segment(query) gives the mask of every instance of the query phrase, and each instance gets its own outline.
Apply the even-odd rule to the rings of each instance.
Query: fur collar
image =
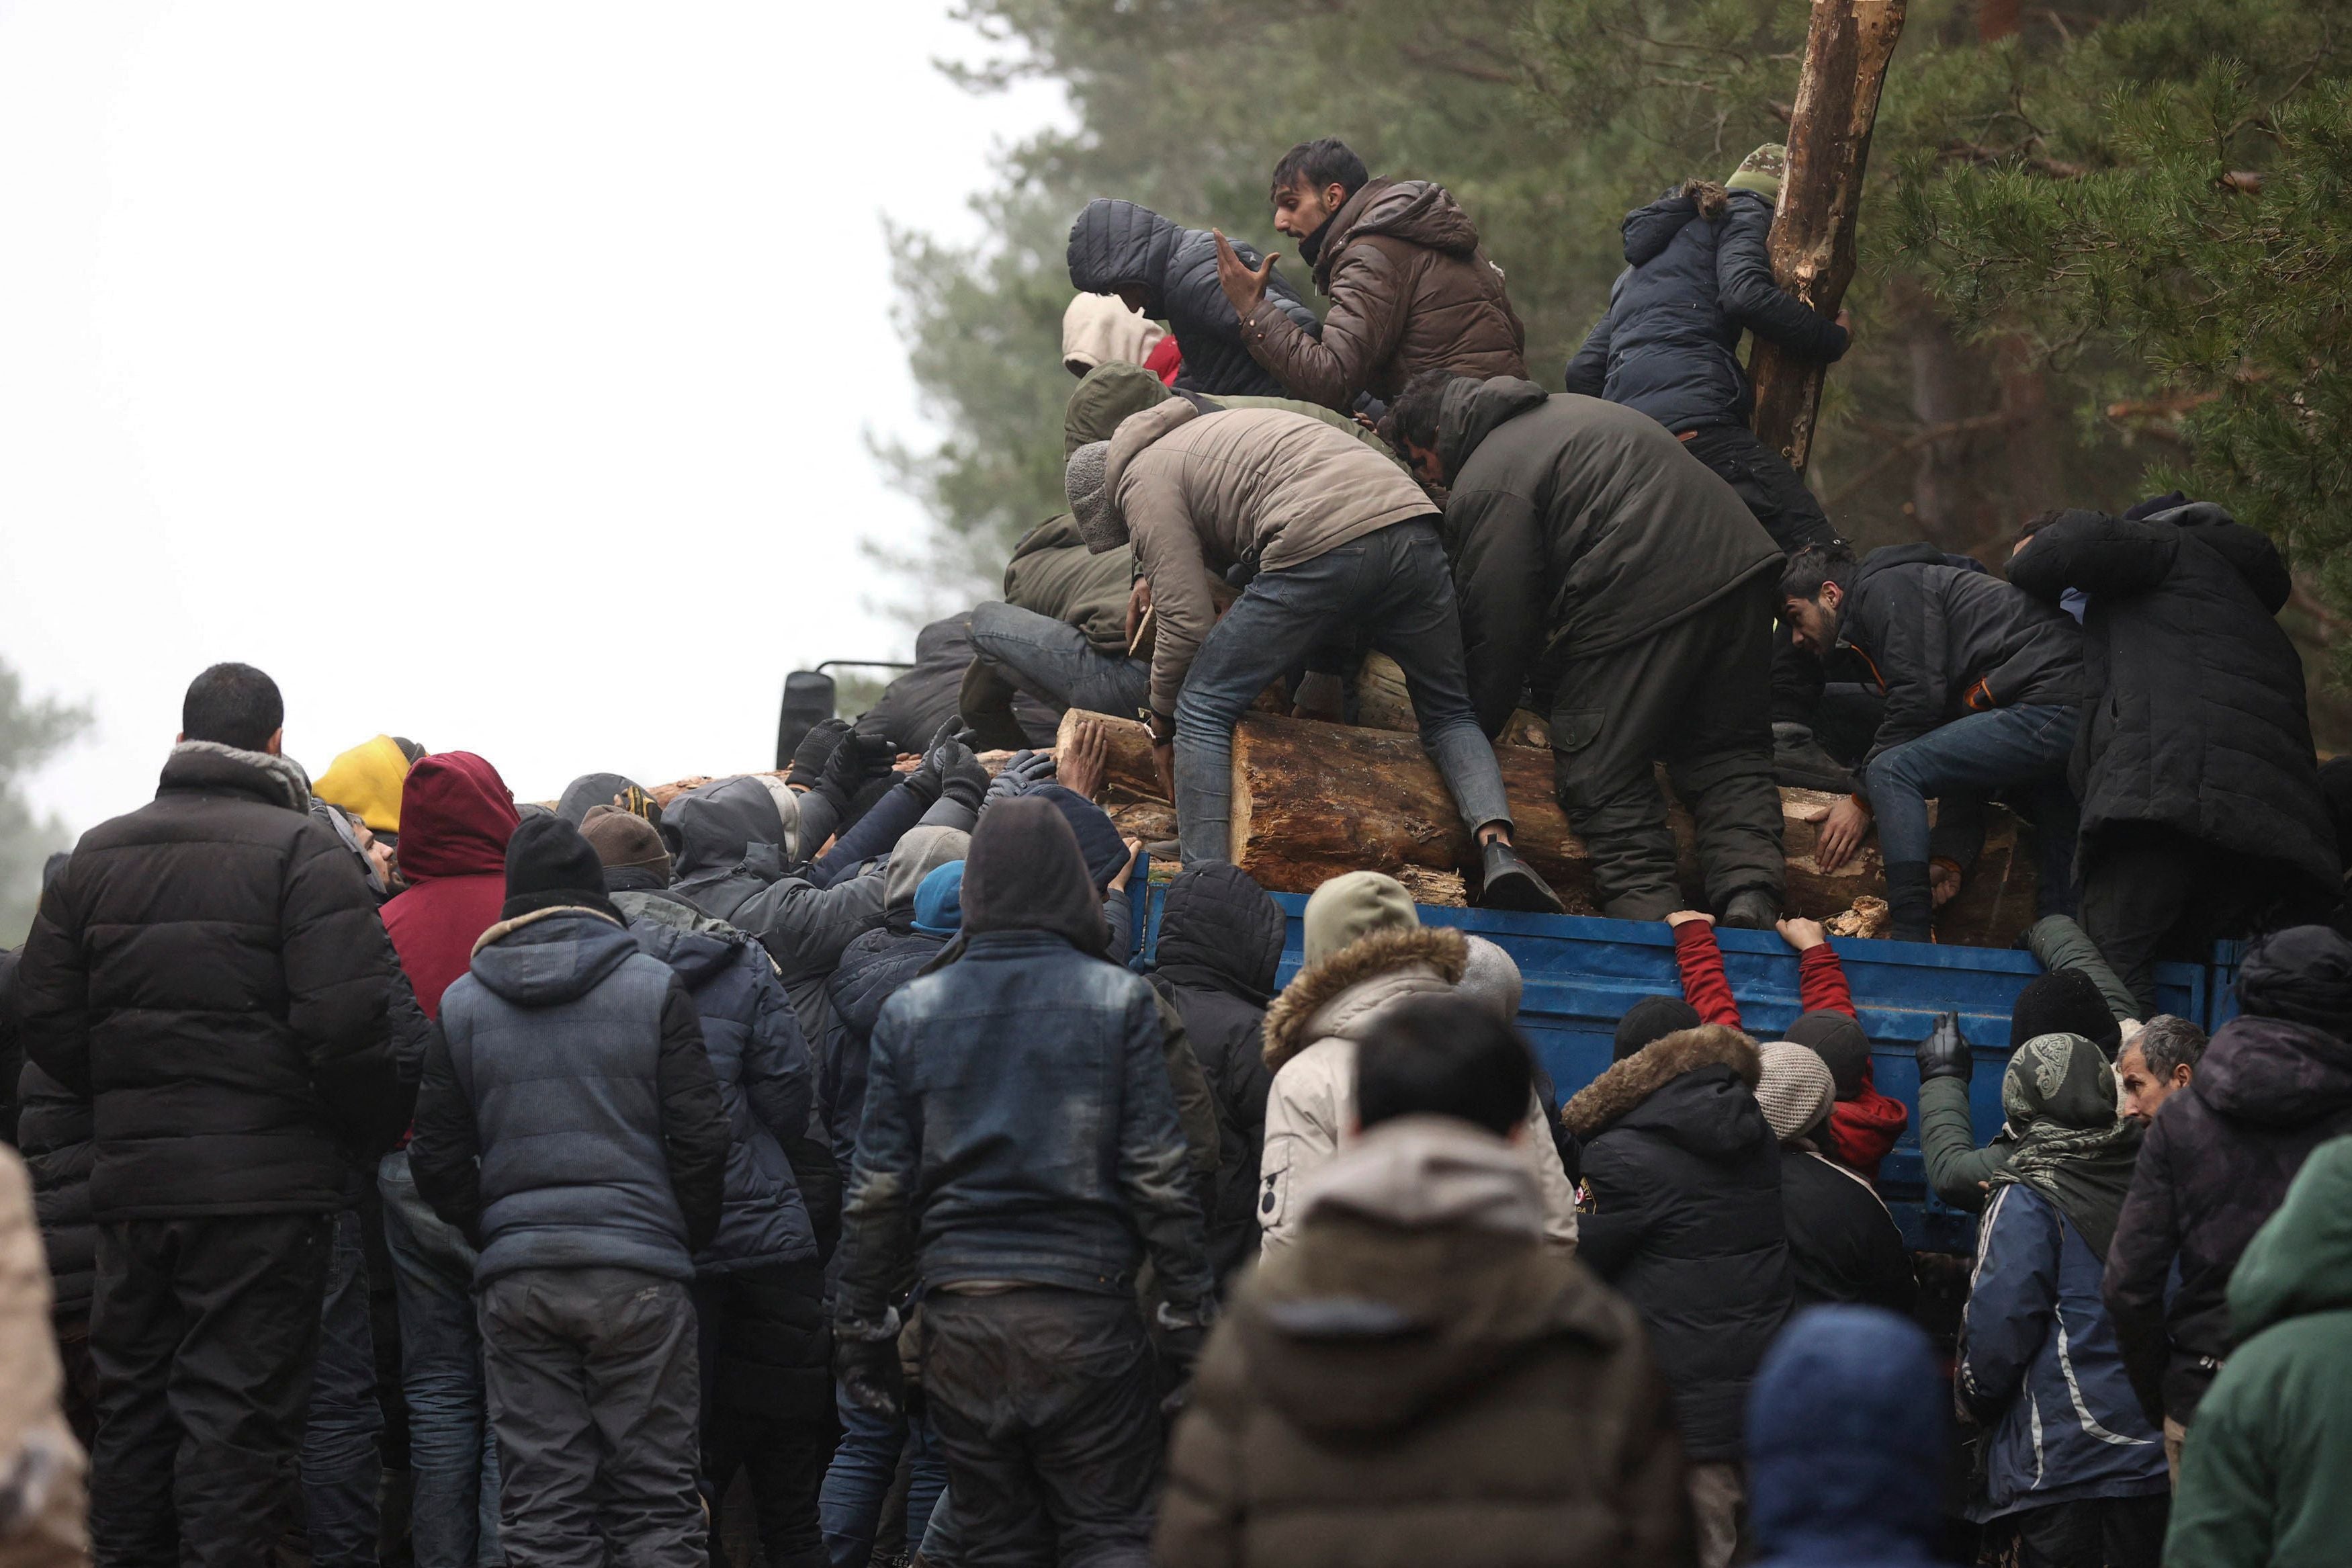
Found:
[[[528,925],[550,918],[564,915],[588,915],[625,929],[625,922],[609,911],[584,905],[555,905],[531,910],[492,925],[478,940],[470,952],[475,954],[501,939]]]
[[[310,780],[300,765],[289,756],[235,748],[223,743],[205,741],[181,741],[173,745],[171,757],[205,755],[222,758],[260,773],[268,784],[279,791],[288,807],[300,813],[309,812],[313,794]]]
[[[1462,932],[1446,927],[1420,927],[1405,930],[1381,931],[1363,937],[1320,963],[1299,973],[1273,1002],[1266,1014],[1264,1027],[1264,1059],[1271,1073],[1315,1041],[1307,1027],[1323,1007],[1351,987],[1416,963],[1431,965],[1449,986],[1459,982],[1468,963],[1468,944]]]
[[[1761,1064],[1757,1044],[1740,1031],[1722,1026],[1704,1025],[1668,1035],[1608,1068],[1568,1100],[1561,1112],[1562,1124],[1580,1138],[1587,1138],[1623,1117],[1674,1079],[1707,1066],[1728,1065],[1752,1090],[1760,1082]]]

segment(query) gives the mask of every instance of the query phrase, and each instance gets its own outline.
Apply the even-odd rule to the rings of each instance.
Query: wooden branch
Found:
[[[1789,134],[1789,165],[1770,242],[1775,273],[1782,287],[1824,316],[1834,316],[1855,268],[1855,228],[1870,141],[1885,74],[1905,23],[1905,0],[1813,0],[1805,54]],[[1806,467],[1817,421],[1825,365],[1791,355],[1759,339],[1749,365],[1756,392],[1754,427],[1767,445],[1782,452],[1801,474]]]

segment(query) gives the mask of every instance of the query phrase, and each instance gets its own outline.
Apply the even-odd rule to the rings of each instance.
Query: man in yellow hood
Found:
[[[380,837],[398,834],[402,792],[409,766],[426,752],[411,740],[381,734],[338,755],[326,772],[313,784],[315,795],[359,815],[370,830]]]

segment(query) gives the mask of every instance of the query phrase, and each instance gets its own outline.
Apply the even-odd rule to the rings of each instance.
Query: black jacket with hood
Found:
[[[968,610],[925,626],[917,636],[914,668],[892,679],[874,707],[859,717],[856,727],[861,733],[886,735],[900,753],[921,753],[942,724],[958,717],[961,685],[975,654],[971,637],[971,613]],[[1013,714],[1034,746],[1048,747],[1055,743],[1059,715],[1024,693],[1014,697]],[[813,854],[817,845],[805,847]]]
[[[1867,657],[1885,692],[1885,710],[1866,761],[1973,712],[2021,705],[2074,705],[2089,694],[2080,628],[2069,615],[1972,567],[1958,565],[1931,545],[1882,547],[1863,559],[1843,598],[1840,637]]]
[[[2300,656],[2275,617],[2293,590],[2289,571],[2271,540],[2210,503],[2192,503],[2138,521],[2071,510],[2038,531],[2007,568],[2011,584],[2053,605],[2071,588],[2087,595],[2083,640],[2091,702],[2077,749],[2075,783],[2085,843],[2113,824],[2156,823],[2231,852],[2278,864],[2312,893],[2332,899],[2342,892],[2338,847],[2319,784]]]
[[[1685,1452],[1696,1464],[1739,1458],[1745,1401],[1756,1368],[1793,1307],[1793,1279],[1785,1226],[1779,1145],[1753,1095],[1761,1064],[1755,1046],[1740,1032],[1715,1025],[1672,1033],[1614,1065],[1570,1100],[1562,1120],[1583,1142],[1582,1173],[1596,1209],[1580,1219],[1579,1257],[1628,1297],[1648,1324],[1658,1364],[1671,1388]]]
[[[1442,400],[1437,448],[1449,490],[1444,533],[1457,587],[1471,698],[1487,733],[1499,732],[1530,676],[1546,687],[1561,660],[1599,655],[1656,634],[1778,569],[1782,553],[1730,487],[1692,458],[1655,420],[1590,396],[1549,395],[1530,382],[1499,378],[1452,383]]]
[[[1750,424],[1754,395],[1738,353],[1743,330],[1810,360],[1832,363],[1848,345],[1848,332],[1783,290],[1775,280],[1767,246],[1775,205],[1758,192],[1730,191],[1717,216],[1703,216],[1698,199],[1678,188],[1626,216],[1622,226],[1625,269],[1613,285],[1609,309],[1566,368],[1565,391],[1606,398],[1648,415],[1675,433],[1708,426]]]
[[[1122,200],[1097,197],[1083,209],[1069,232],[1067,258],[1071,283],[1081,291],[1114,295],[1126,285],[1140,286],[1146,296],[1142,313],[1166,321],[1181,348],[1182,362],[1176,386],[1210,395],[1284,396],[1281,384],[1254,360],[1242,341],[1241,325],[1218,280],[1215,235],[1208,230],[1188,229],[1145,207]],[[1321,323],[1278,271],[1267,280],[1267,294],[1304,332],[1319,338]],[[1255,268],[1263,262],[1263,253],[1243,242],[1233,242],[1244,263]]]

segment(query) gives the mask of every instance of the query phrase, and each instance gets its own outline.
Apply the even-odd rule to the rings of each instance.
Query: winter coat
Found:
[[[37,1065],[27,1063],[19,1080],[20,1123],[17,1146],[31,1173],[35,1204],[55,1293],[55,1310],[61,1319],[87,1314],[92,1303],[98,1236],[91,1211],[89,1183],[95,1155],[90,1106],[85,1099],[75,1096]]]
[[[508,786],[488,762],[469,752],[428,755],[410,770],[402,800],[405,830],[399,847],[399,868],[409,887],[383,906],[383,923],[427,1016],[437,1017],[442,995],[451,983],[467,971],[476,941],[499,920],[503,900],[506,847],[520,820]]]
[[[1378,1126],[1318,1175],[1296,1241],[1244,1279],[1208,1342],[1172,1440],[1153,1560],[1171,1568],[1349,1568],[1686,1563],[1690,1547],[1680,1447],[1638,1316],[1586,1268],[1541,1244],[1541,1199],[1517,1152],[1464,1123],[1414,1116]]]
[[[0,1498],[0,1568],[76,1568],[91,1561],[88,1529],[87,1458],[64,1414],[65,1381],[53,1325],[53,1309],[31,1186],[25,1168],[14,1153],[0,1148],[0,1456],[5,1456],[11,1481]]]
[[[2080,628],[2067,614],[1978,570],[1952,564],[1944,552],[1925,544],[1880,548],[1862,560],[1843,601],[1841,637],[1866,656],[1885,693],[1885,712],[1866,761],[1972,712],[2024,705],[2074,705],[2089,695]]]
[[[1096,555],[1087,549],[1072,516],[1064,514],[1039,525],[1016,542],[1003,574],[1003,591],[1005,603],[1076,627],[1097,652],[1122,658],[1127,655],[1126,609],[1135,573],[1132,549],[1119,549]]]
[[[339,1211],[352,1152],[398,1135],[400,1088],[386,1018],[394,961],[364,877],[334,832],[310,817],[308,782],[289,760],[196,741],[173,747],[153,803],[85,833],[37,913],[18,978],[26,1056],[72,1095],[92,1100],[95,1142],[89,1201],[97,1220]]]
[[[1650,1329],[1654,1354],[1671,1389],[1685,1454],[1696,1464],[1738,1459],[1748,1386],[1765,1351],[1792,1309],[1793,1279],[1783,1209],[1779,1146],[1753,1096],[1761,1064],[1753,1043],[1735,1030],[1705,1025],[1667,1036],[1612,1066],[1569,1100],[1561,1119],[1583,1142],[1582,1174],[1595,1210],[1581,1219],[1580,1256],[1631,1300]]]
[[[1688,456],[1653,419],[1594,398],[1546,395],[1525,380],[1503,379],[1449,385],[1442,404],[1437,448],[1449,489],[1444,528],[1459,600],[1471,698],[1489,734],[1499,731],[1531,674],[1547,686],[1560,662],[1606,652],[1656,634],[1779,568],[1782,553],[1730,487]]]
[[[897,992],[941,954],[950,938],[886,926],[865,931],[850,943],[826,983],[834,1023],[819,1090],[822,1113],[837,1163],[845,1171],[853,1161],[870,1078],[870,1040],[883,1006]]]
[[[697,931],[654,921],[633,921],[629,928],[641,952],[666,963],[685,987],[693,1003],[730,1131],[722,1214],[716,1237],[694,1259],[699,1272],[726,1273],[815,1259],[818,1250],[812,1221],[785,1147],[807,1131],[813,1099],[813,1067],[790,1001],[763,949],[740,932]]]
[[[2167,1568],[2329,1568],[2344,1561],[2352,1527],[2352,1142],[2337,1139],[2313,1153],[2278,1211],[2250,1243],[2230,1284],[2227,1307],[2235,1329],[2235,1347],[2204,1399],[2186,1440],[2165,1549]]]
[[[1759,192],[1731,191],[1719,216],[1704,218],[1694,197],[1676,190],[1627,215],[1622,226],[1626,268],[1612,287],[1609,308],[1566,368],[1565,390],[1635,408],[1677,434],[1706,426],[1751,424],[1754,394],[1738,353],[1744,331],[1814,363],[1835,362],[1848,346],[1848,331],[1783,290],[1776,280],[1767,247],[1775,205]]]
[[[2152,822],[2238,855],[2279,865],[2311,893],[2332,900],[2342,892],[2338,847],[2319,785],[2300,655],[2275,617],[2291,595],[2292,578],[2273,542],[2215,506],[2200,502],[2137,521],[2072,511],[2038,531],[2007,568],[2011,584],[2053,605],[2068,588],[2088,595],[2083,638],[2091,702],[2078,744],[2075,781],[2086,845],[2111,825]]]
[[[1071,284],[1083,291],[1114,295],[1125,285],[1143,289],[1145,316],[1165,321],[1182,351],[1176,387],[1210,394],[1279,395],[1283,389],[1276,375],[1259,366],[1244,345],[1242,326],[1218,279],[1216,237],[1211,231],[1186,228],[1151,210],[1123,200],[1095,198],[1073,223],[1066,249]],[[1278,272],[1268,279],[1265,306],[1312,342],[1323,331],[1314,313]],[[1253,269],[1263,263],[1263,253],[1244,243],[1233,242],[1235,250]]]
[[[1796,1308],[1837,1303],[1860,1303],[1909,1315],[1918,1287],[1899,1228],[1867,1179],[1810,1148],[1783,1147],[1780,1157],[1780,1184]]]
[[[2315,1026],[2242,1015],[2216,1030],[2188,1086],[2167,1099],[2144,1140],[2107,1261],[2104,1289],[2130,1376],[2150,1420],[2190,1420],[2233,1338],[2225,1298],[2232,1270],[2253,1235],[2278,1206],[2308,1155],[2323,1142],[2352,1131],[2352,1044]]]
[[[1356,1047],[1391,1008],[1414,996],[1446,994],[1460,981],[1468,959],[1467,942],[1456,930],[1419,927],[1375,931],[1297,974],[1267,1010],[1264,1028],[1264,1061],[1272,1077],[1267,1093],[1256,1212],[1263,1248],[1270,1253],[1294,1239],[1301,1213],[1297,1198],[1302,1184],[1351,1142],[1356,1115]],[[1545,1125],[1543,1109],[1531,1090],[1529,1118],[1519,1149],[1543,1198],[1546,1238],[1564,1250],[1576,1247],[1580,1230],[1574,1194]]]
[[[1213,398],[1198,393],[1175,394],[1149,374],[1133,365],[1110,364],[1088,374],[1073,393],[1065,411],[1065,458],[1085,444],[1110,438],[1126,416],[1181,395],[1204,413],[1256,409],[1295,413],[1318,419],[1387,458],[1394,456],[1386,444],[1351,415],[1318,404],[1279,396],[1221,395]]]
[[[2143,1414],[2126,1376],[2114,1329],[2101,1296],[2102,1261],[2049,1199],[2031,1186],[2012,1181],[1995,1187],[1982,1220],[1958,1342],[1956,1394],[1962,1410],[1987,1430],[1980,1450],[1984,1489],[1966,1510],[1979,1522],[2019,1510],[2085,1499],[2160,1496],[2169,1486],[2159,1430]]]
[[[1162,905],[1151,984],[1181,1017],[1188,1044],[1214,1100],[1220,1148],[1214,1201],[1207,1217],[1212,1261],[1221,1279],[1256,1254],[1259,1230],[1255,1211],[1270,1076],[1263,1053],[1263,1025],[1283,951],[1286,921],[1283,910],[1244,871],[1221,861],[1186,869],[1169,885]]]
[[[1988,1195],[1984,1184],[2008,1166],[2015,1141],[2003,1130],[1987,1146],[1977,1145],[1969,1082],[1961,1079],[1942,1076],[1919,1085],[1919,1140],[1926,1177],[1940,1202],[1972,1214],[1983,1210]]]
[[[721,1219],[730,1142],[729,1123],[693,1003],[679,978],[611,917],[583,907],[554,906],[502,921],[483,935],[469,973],[450,986],[419,1096],[409,1159],[420,1194],[478,1247],[477,1286],[522,1268],[620,1268],[690,1282],[694,1256],[712,1245]]]
[[[1164,1059],[1158,1004],[1147,984],[1048,931],[967,930],[961,958],[901,987],[884,1006],[871,1039],[871,1075],[851,1179],[835,1321],[881,1321],[911,1233],[919,1275],[929,1289],[965,1280],[1014,1281],[1098,1294],[1129,1295],[1148,1251],[1169,1302],[1196,1313],[1213,1294],[1201,1221]]]
[[[1331,301],[1319,340],[1307,334],[1270,294],[1242,323],[1247,350],[1292,395],[1345,411],[1364,393],[1391,399],[1421,370],[1441,369],[1473,377],[1525,376],[1525,329],[1508,301],[1503,272],[1483,253],[1476,228],[1446,190],[1426,181],[1378,178],[1355,191],[1319,233],[1314,265],[1315,284]]]
[[[1276,411],[1227,411],[1203,416],[1189,402],[1176,398],[1122,421],[1107,454],[1104,492],[1115,517],[1124,519],[1141,574],[1150,581],[1157,625],[1150,688],[1152,710],[1171,716],[1192,658],[1216,619],[1211,582],[1244,561],[1267,573],[1293,567],[1391,524],[1435,513],[1424,492],[1399,467],[1317,419]]]
[[[971,613],[967,611],[926,625],[917,635],[914,668],[899,675],[886,687],[880,700],[857,721],[860,731],[886,735],[901,753],[920,753],[941,725],[958,716],[959,697],[963,675],[975,656],[970,634]],[[1052,746],[1057,732],[1058,714],[1025,694],[1015,695],[1013,713],[1034,746]],[[805,844],[803,853],[814,854],[818,844]]]

